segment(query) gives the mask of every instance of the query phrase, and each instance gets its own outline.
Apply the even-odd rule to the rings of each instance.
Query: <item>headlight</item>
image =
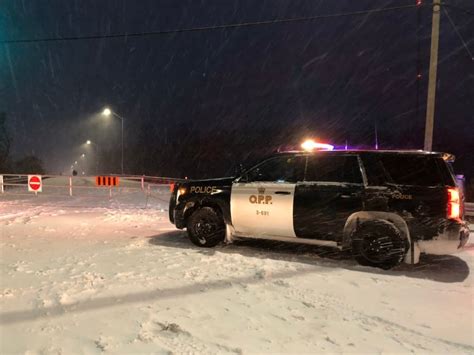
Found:
[[[187,190],[186,187],[182,187],[178,188],[176,197],[176,201],[179,201],[179,197],[182,195],[186,194]]]

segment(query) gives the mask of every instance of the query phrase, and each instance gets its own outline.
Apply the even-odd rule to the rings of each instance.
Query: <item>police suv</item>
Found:
[[[419,151],[377,151],[344,150],[339,151],[295,151],[276,154],[244,172],[239,177],[188,181],[174,186],[170,202],[170,220],[180,229],[186,228],[191,242],[202,247],[212,247],[225,240],[229,242],[236,238],[257,238],[329,246],[351,251],[353,256],[360,264],[388,269],[404,261],[418,263],[420,253],[437,254],[448,254],[458,251],[466,244],[469,234],[467,223],[463,221],[463,203],[448,161],[450,154]]]

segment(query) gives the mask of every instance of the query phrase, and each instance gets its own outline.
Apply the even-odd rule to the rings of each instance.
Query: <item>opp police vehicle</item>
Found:
[[[450,254],[459,250],[466,244],[469,234],[467,223],[463,221],[463,199],[459,191],[448,160],[455,158],[450,154],[421,151],[335,150],[329,145],[307,141],[302,145],[305,151],[293,151],[276,154],[244,172],[239,177],[188,181],[174,186],[170,202],[170,220],[180,229],[186,228],[190,239],[197,246],[212,247],[225,240],[230,241],[236,238],[257,238],[329,246],[351,251],[353,256],[360,264],[388,269],[397,265],[402,261],[418,263],[420,253],[435,254]]]

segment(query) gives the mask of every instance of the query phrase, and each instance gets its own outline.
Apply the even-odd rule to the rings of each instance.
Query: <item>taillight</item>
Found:
[[[460,219],[461,213],[461,205],[460,194],[458,188],[448,188],[448,196],[447,217],[450,219]]]
[[[173,193],[174,192],[175,184],[174,183],[170,183],[169,187],[170,185],[170,192]]]

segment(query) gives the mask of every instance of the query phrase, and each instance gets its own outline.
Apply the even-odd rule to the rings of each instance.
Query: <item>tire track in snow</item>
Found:
[[[368,319],[373,321],[388,328],[391,332],[394,330],[389,328],[394,328],[409,334],[410,335],[416,335],[436,343],[441,343],[457,349],[461,351],[465,351],[474,352],[474,346],[447,340],[431,336],[423,333],[417,330],[397,323],[378,316],[371,315],[367,313],[358,311],[341,301],[335,299],[333,295],[325,297],[325,305],[332,304],[332,307],[336,310],[343,308],[351,314],[356,315],[355,319],[364,324]],[[420,344],[416,343],[412,343],[410,344],[420,350]],[[435,345],[432,349],[421,349],[424,350],[439,351]],[[379,325],[369,325],[374,329],[380,329]],[[399,338],[391,338],[400,343]],[[410,339],[410,336],[404,336],[403,339]],[[450,351],[450,349],[446,349],[446,351]]]

